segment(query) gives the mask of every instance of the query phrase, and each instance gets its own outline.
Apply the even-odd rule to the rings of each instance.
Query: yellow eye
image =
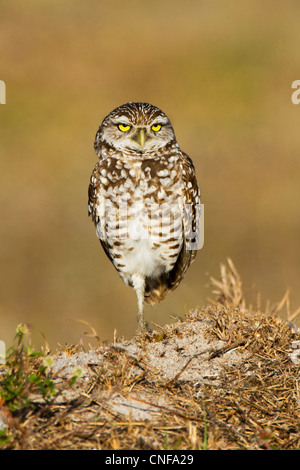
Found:
[[[121,130],[122,132],[126,132],[132,127],[129,125],[119,124],[118,126],[119,130]]]
[[[155,124],[157,125],[153,125],[151,128],[153,131],[158,132],[161,128],[162,127],[161,124]]]

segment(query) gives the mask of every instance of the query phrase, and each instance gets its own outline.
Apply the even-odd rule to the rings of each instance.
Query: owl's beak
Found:
[[[142,128],[138,130],[138,131],[133,138],[139,145],[143,148],[147,139],[146,133],[145,129]]]

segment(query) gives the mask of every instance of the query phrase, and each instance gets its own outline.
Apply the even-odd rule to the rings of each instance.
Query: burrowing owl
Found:
[[[179,285],[197,252],[199,239],[200,193],[197,183],[194,166],[190,158],[182,152],[176,140],[173,128],[167,116],[158,108],[149,104],[130,102],[115,109],[104,119],[96,134],[94,146],[99,159],[92,173],[90,181],[88,210],[96,227],[97,234],[106,253],[126,285],[132,286],[136,291],[138,303],[138,325],[141,330],[145,327],[143,312],[144,301],[151,304],[160,302],[168,293]]]

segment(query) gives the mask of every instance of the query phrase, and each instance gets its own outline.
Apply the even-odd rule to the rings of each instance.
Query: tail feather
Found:
[[[167,296],[169,289],[168,287],[167,274],[163,273],[160,277],[155,279],[151,278],[146,278],[146,283],[144,297],[145,302],[151,305],[156,304],[160,302]]]
[[[159,278],[154,279],[150,278],[146,278],[146,283],[144,297],[145,302],[149,304],[155,304],[161,302],[167,295],[169,291],[176,289],[185,276],[187,270],[191,263],[196,257],[197,250],[186,250],[184,245],[174,267],[171,271],[167,273],[163,273]]]

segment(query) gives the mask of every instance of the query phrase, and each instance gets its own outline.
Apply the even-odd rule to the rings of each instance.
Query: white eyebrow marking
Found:
[[[114,125],[115,124],[127,124],[131,126],[132,126],[132,124],[126,116],[122,116],[114,118],[111,119]]]
[[[151,125],[155,125],[156,123],[159,124],[157,123],[164,125],[168,123],[169,122],[167,118],[164,118],[163,116],[159,116],[155,118],[151,124]]]

